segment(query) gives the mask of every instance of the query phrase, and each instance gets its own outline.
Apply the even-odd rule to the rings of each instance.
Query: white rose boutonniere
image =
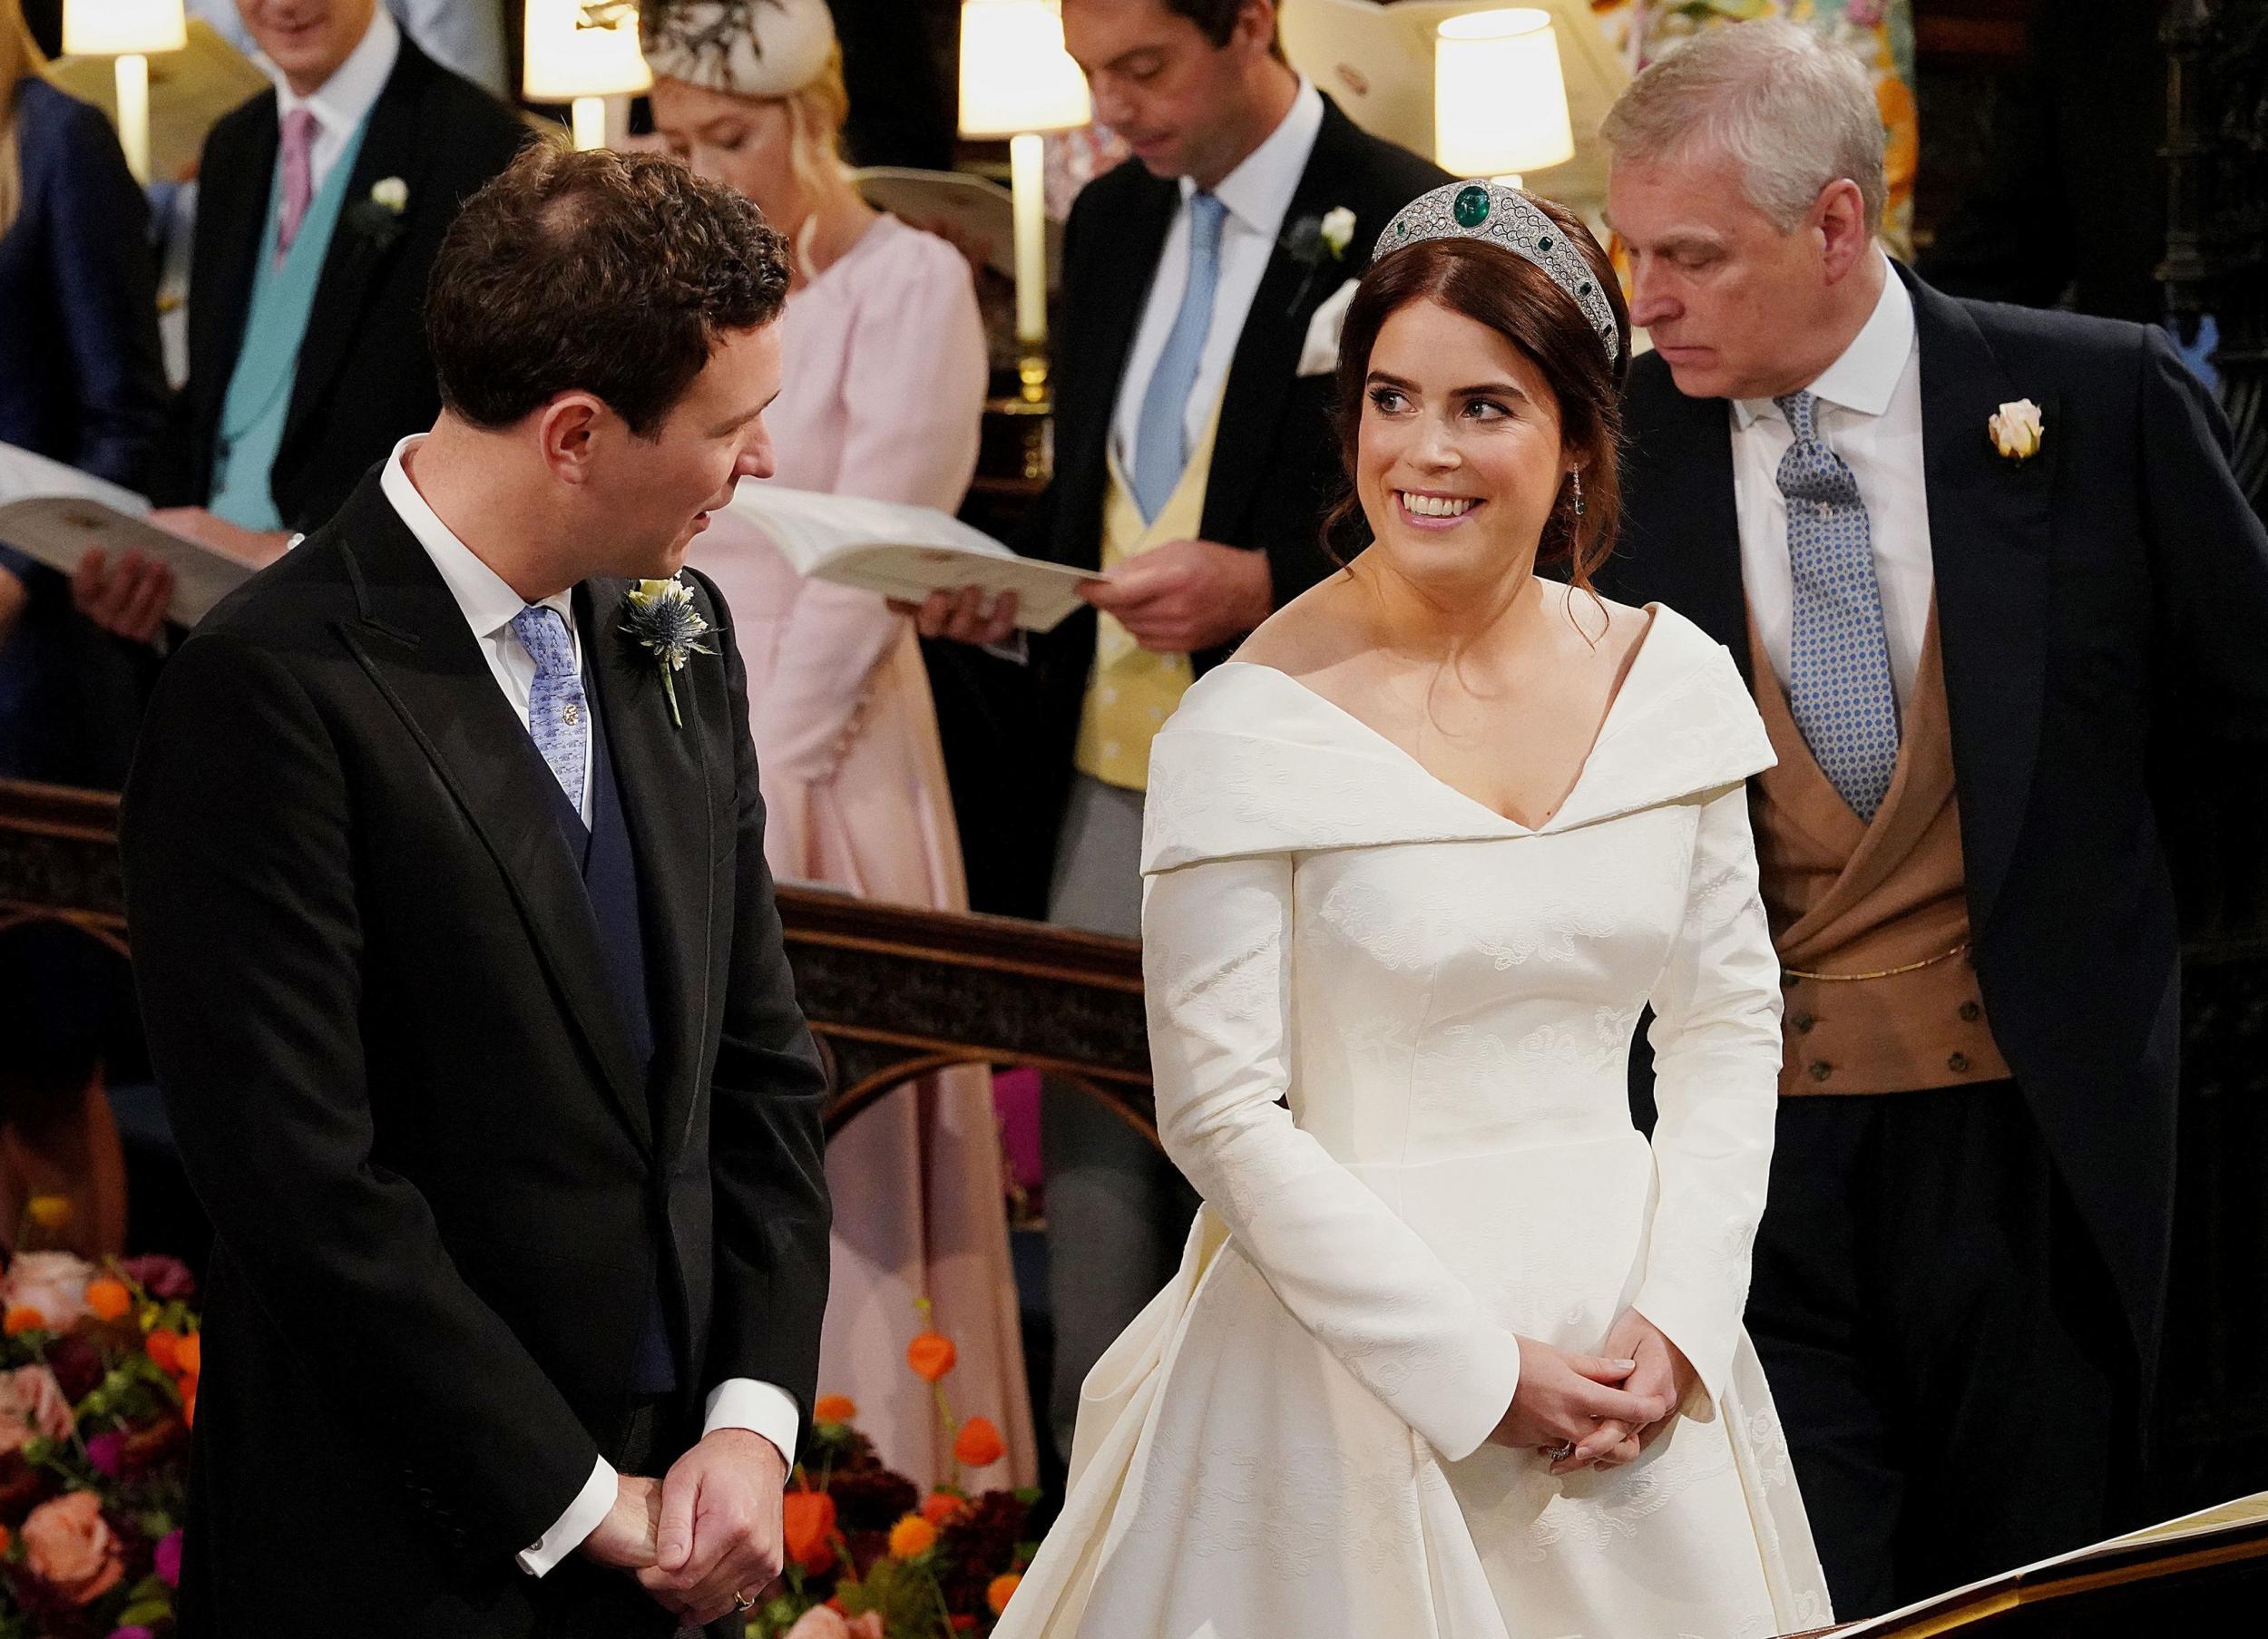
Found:
[[[1351,242],[1356,223],[1355,214],[1351,209],[1342,206],[1332,210],[1322,218],[1318,229],[1319,239],[1334,259],[1343,259]]]
[[[409,195],[406,182],[400,176],[387,176],[373,183],[369,197],[373,203],[398,216],[406,210]]]
[[[2004,458],[2021,462],[2037,454],[2043,441],[2044,427],[2040,407],[2028,398],[2001,404],[1988,422],[1988,432],[1996,451]]]

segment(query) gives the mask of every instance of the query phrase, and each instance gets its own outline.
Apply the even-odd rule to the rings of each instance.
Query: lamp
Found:
[[[183,0],[69,0],[64,14],[63,47],[69,55],[114,55],[120,141],[136,181],[147,185],[150,176],[148,54],[179,50],[188,44]]]
[[[1520,8],[1471,13],[1446,18],[1437,27],[1435,69],[1435,159],[1441,166],[1457,175],[1493,177],[1511,186],[1520,186],[1520,174],[1563,163],[1575,156],[1564,78],[1550,15],[1539,8]]]
[[[1036,405],[1044,398],[1047,288],[1043,182],[1044,146],[1041,132],[1084,126],[1092,117],[1084,75],[1064,49],[1060,7],[1055,0],[963,0],[959,65],[960,132],[964,137],[1010,139],[1015,251],[1017,335],[1022,356],[1020,369],[1023,401]]]
[[[634,0],[525,0],[523,93],[531,102],[571,102],[573,144],[579,151],[603,147],[606,141],[605,97],[640,94],[650,87],[653,80],[640,46],[638,13]]]

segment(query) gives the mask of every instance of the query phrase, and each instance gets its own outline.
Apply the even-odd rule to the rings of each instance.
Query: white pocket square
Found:
[[[1315,311],[1305,335],[1295,375],[1300,377],[1332,374],[1337,367],[1340,340],[1345,316],[1358,284],[1349,278]]]

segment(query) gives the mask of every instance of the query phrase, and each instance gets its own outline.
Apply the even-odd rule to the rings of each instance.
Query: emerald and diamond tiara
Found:
[[[1526,192],[1500,183],[1473,180],[1442,184],[1413,200],[1397,214],[1382,233],[1373,255],[1374,263],[1394,251],[1426,240],[1453,238],[1473,239],[1502,247],[1539,268],[1574,301],[1599,337],[1610,362],[1619,355],[1619,335],[1614,314],[1591,267],[1563,229]]]

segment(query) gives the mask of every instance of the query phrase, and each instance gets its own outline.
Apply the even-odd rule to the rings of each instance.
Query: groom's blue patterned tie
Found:
[[[571,805],[580,810],[582,802],[589,743],[587,704],[572,644],[563,619],[556,610],[531,605],[511,619],[510,626],[533,660],[536,669],[530,699],[530,733]]]
[[[1786,502],[1788,547],[1794,586],[1789,701],[1794,720],[1823,773],[1861,819],[1871,822],[1889,790],[1899,753],[1900,727],[1867,512],[1850,467],[1817,435],[1814,395],[1803,392],[1774,398],[1794,435],[1778,467],[1775,481]]]

